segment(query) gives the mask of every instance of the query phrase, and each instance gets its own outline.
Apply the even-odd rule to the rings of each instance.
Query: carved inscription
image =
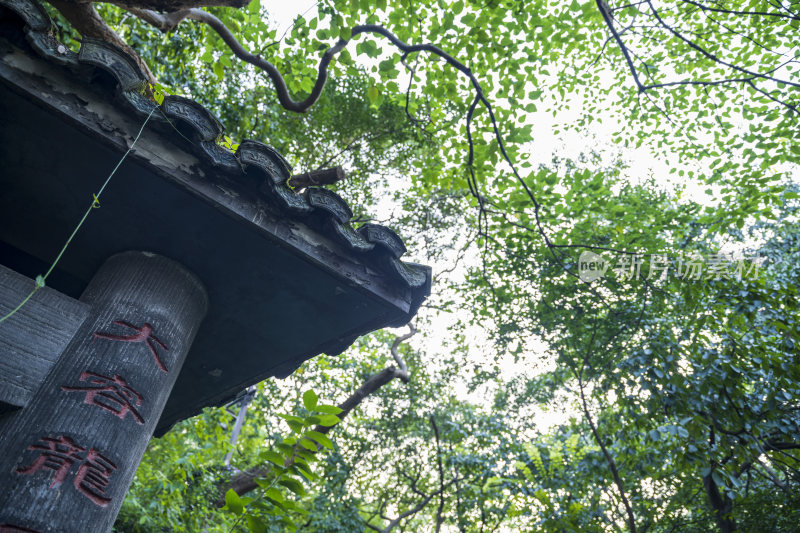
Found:
[[[111,475],[117,467],[113,462],[93,448],[89,449],[80,446],[67,436],[43,437],[35,444],[29,446],[28,450],[34,451],[39,454],[29,466],[16,469],[16,473],[24,475],[31,475],[43,470],[51,470],[55,472],[49,488],[57,488],[64,482],[74,466],[78,466],[73,479],[73,484],[76,489],[98,506],[105,507],[112,500],[104,495]]]
[[[160,346],[164,351],[168,351],[168,347],[153,334],[154,328],[148,323],[144,323],[140,328],[124,321],[118,320],[113,323],[136,332],[131,335],[121,335],[99,332],[93,333],[94,339],[105,339],[124,342],[141,343],[145,344],[149,349],[155,359],[157,365],[163,372],[169,372],[159,356],[156,345]]]
[[[80,381],[88,383],[83,386],[61,386],[62,390],[72,392],[85,392],[84,403],[97,406],[112,413],[121,419],[125,419],[129,412],[133,419],[140,425],[144,424],[144,420],[135,407],[142,405],[143,397],[127,383],[124,378],[116,374],[110,377],[87,371],[83,371],[80,376]]]

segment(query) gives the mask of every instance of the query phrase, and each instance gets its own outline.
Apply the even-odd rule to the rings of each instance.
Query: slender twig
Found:
[[[794,15],[788,15],[776,13],[757,11],[746,11],[730,10],[719,8],[710,7],[694,1],[692,0],[681,0],[684,2],[695,6],[704,11],[716,12],[741,16],[760,16],[781,18],[785,18],[793,20],[800,20],[800,18]]]
[[[714,54],[703,48],[684,36],[665,22],[653,5],[652,1],[648,0],[648,4],[654,17],[665,30],[705,57],[714,62],[750,76],[769,80],[778,83],[784,83],[796,87],[800,87],[800,83],[779,79],[772,76],[752,71],[728,62],[718,57]]]
[[[645,90],[679,86],[701,86],[703,87],[716,86],[733,83],[749,83],[754,77],[748,77],[746,78],[736,78],[712,81],[702,80],[685,80],[646,85]]]
[[[633,510],[628,500],[624,486],[615,461],[608,450],[600,434],[591,414],[585,394],[584,373],[588,360],[593,352],[593,348],[598,330],[598,328],[594,327],[582,359],[578,371],[573,366],[571,369],[578,381],[579,391],[582,405],[582,409],[593,436],[600,447],[611,472],[622,502],[626,512],[628,527],[630,533],[636,533],[637,529]]]
[[[603,18],[613,37],[620,49],[632,74],[633,78],[639,92],[643,92],[646,90],[640,80],[627,47],[623,42],[619,33],[614,27],[614,23],[608,10],[604,0],[596,0],[596,4]]]
[[[766,91],[758,87],[752,82],[747,82],[753,89],[762,94],[771,100],[779,104],[784,106],[790,110],[794,113],[800,113],[796,106],[788,103],[776,98],[770,94]]]
[[[439,496],[439,503],[436,514],[436,525],[435,532],[439,533],[443,522],[442,514],[445,502],[444,493],[445,493],[444,478],[444,471],[443,466],[439,430],[434,418],[431,414],[430,420],[435,436],[437,455],[437,465],[439,476],[440,485]]]

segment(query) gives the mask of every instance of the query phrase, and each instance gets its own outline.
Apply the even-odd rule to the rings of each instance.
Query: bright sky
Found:
[[[286,1],[262,1],[262,5],[267,9],[270,15],[270,22],[272,27],[278,30],[278,35],[282,35],[293,23],[296,16],[304,13],[315,6],[317,2],[313,0],[305,0],[296,2]]]

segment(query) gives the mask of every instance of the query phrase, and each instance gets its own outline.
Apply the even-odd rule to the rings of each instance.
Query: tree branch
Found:
[[[440,484],[439,497],[439,503],[436,514],[436,525],[435,532],[439,533],[443,522],[442,514],[445,502],[444,494],[445,490],[444,477],[444,472],[441,453],[441,448],[439,430],[434,418],[431,414],[430,421],[434,432],[437,452],[437,464]]]
[[[596,0],[596,4],[605,22],[621,51],[632,74],[635,83],[639,92],[644,92],[645,88],[639,79],[638,74],[634,66],[629,52],[622,40],[620,35],[615,28],[605,0]]]
[[[684,2],[695,6],[704,11],[709,11],[735,15],[740,16],[761,16],[770,17],[787,18],[793,20],[800,20],[800,18],[791,14],[787,15],[786,14],[766,12],[752,11],[744,11],[730,10],[719,8],[713,8],[691,0],[681,0]]]
[[[627,523],[630,533],[636,533],[637,529],[634,513],[630,504],[615,461],[601,437],[589,409],[584,389],[584,370],[591,354],[597,333],[597,328],[592,329],[592,334],[581,362],[580,369],[576,372],[575,366],[570,365],[572,371],[578,381],[579,390],[582,406],[582,410],[595,440],[600,447],[602,452],[611,472],[627,515]]]
[[[450,486],[457,482],[459,478],[455,478],[441,485],[439,489],[427,495],[417,490],[416,493],[424,497],[415,506],[409,509],[392,519],[382,515],[380,517],[389,521],[386,527],[382,529],[371,524],[365,523],[366,526],[380,533],[389,533],[405,519],[419,512],[426,507],[433,497],[443,493]],[[437,531],[438,529],[438,521],[437,523]]]
[[[348,415],[353,410],[372,394],[397,377],[407,384],[409,375],[407,368],[401,358],[396,353],[400,343],[409,338],[418,331],[410,324],[411,333],[397,337],[392,346],[392,354],[401,366],[401,368],[391,365],[370,377],[344,401],[337,406],[343,411],[337,416],[343,421]],[[271,466],[260,466],[256,468],[241,472],[233,476],[230,482],[221,487],[220,498],[216,503],[220,506],[224,505],[224,495],[228,489],[233,489],[237,494],[241,495],[256,489],[258,486],[255,479],[267,476],[271,470]],[[324,426],[318,425],[313,430],[323,434],[328,434],[334,426]]]
[[[399,372],[398,376],[404,383],[408,383],[410,377],[407,366],[398,351],[400,344],[416,334],[417,331],[413,324],[409,324],[408,326],[410,330],[408,334],[396,337],[391,347],[391,353],[395,361],[399,367]]]
[[[651,1],[647,1],[653,15],[660,25],[668,32],[708,59],[714,62],[753,77],[769,80],[778,83],[784,83],[796,87],[800,87],[800,83],[793,82],[788,80],[782,80],[768,75],[755,72],[749,70],[730,63],[718,57],[684,36],[665,22],[658,13]]]
[[[174,30],[177,25],[185,19],[189,14],[189,9],[183,9],[167,13],[161,13],[148,9],[133,7],[121,7],[130,13],[158,29],[164,33]]]
[[[644,87],[646,90],[653,89],[678,86],[685,86],[689,85],[706,87],[713,86],[717,86],[732,83],[749,83],[753,78],[749,77],[747,78],[737,78],[713,81],[697,80],[688,80],[669,82],[654,84],[649,84]]]
[[[149,10],[157,12],[169,13],[182,10],[197,8],[217,6],[222,7],[243,8],[247,6],[251,0],[109,0],[110,3],[129,11],[132,9],[140,9]],[[90,4],[96,0],[66,0],[72,3]]]
[[[107,42],[121,49],[132,59],[148,78],[151,83],[155,82],[155,78],[149,68],[134,49],[129,46],[106,22],[97,12],[91,3],[81,3],[68,0],[48,0],[53,7],[58,10],[83,37],[99,39]]]
[[[721,533],[733,533],[736,529],[736,525],[733,519],[730,515],[732,508],[732,501],[726,495],[722,495],[710,472],[709,474],[703,477],[703,482],[708,498]],[[712,464],[712,470],[716,466]]]
[[[171,4],[172,12],[165,16],[142,10],[156,5],[163,7],[166,0],[112,0],[112,2],[158,28],[170,28],[182,20],[189,19],[207,24],[220,36],[236,57],[264,71],[270,78],[275,88],[279,103],[287,110],[300,113],[307,111],[318,100],[327,81],[329,65],[333,58],[346,47],[351,39],[361,34],[372,33],[386,38],[407,57],[411,53],[428,52],[442,59],[449,65],[468,77],[476,95],[467,117],[467,127],[468,133],[475,107],[480,103],[488,112],[494,136],[502,156],[534,207],[534,216],[539,233],[555,259],[569,275],[578,276],[569,271],[553,250],[552,244],[541,223],[540,216],[541,206],[529,186],[522,178],[507,152],[492,105],[485,96],[480,83],[468,67],[440,48],[431,44],[408,45],[383,26],[371,24],[353,26],[349,39],[339,39],[336,44],[326,50],[319,63],[317,78],[309,95],[301,101],[295,101],[291,97],[283,77],[274,65],[263,58],[246,50],[221,20],[212,14],[195,7],[189,8],[180,13],[174,13],[185,7],[199,4],[184,0],[176,0]],[[468,164],[474,181],[472,140],[470,136],[470,150]],[[477,188],[473,193],[478,194]]]
[[[579,388],[583,411],[592,433],[602,452],[611,471],[616,486],[618,490],[627,515],[627,522],[630,533],[636,533],[637,529],[634,514],[627,497],[624,488],[615,460],[611,455],[601,437],[588,408],[588,404],[585,397],[583,380],[579,376]]]

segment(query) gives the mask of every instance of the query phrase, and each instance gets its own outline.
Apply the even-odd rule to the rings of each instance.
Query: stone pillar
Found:
[[[102,266],[80,299],[91,306],[90,313],[40,386],[30,403],[13,417],[0,439],[0,532],[104,533],[110,530],[206,310],[208,298],[200,281],[177,262],[146,252],[126,252],[113,256]]]

